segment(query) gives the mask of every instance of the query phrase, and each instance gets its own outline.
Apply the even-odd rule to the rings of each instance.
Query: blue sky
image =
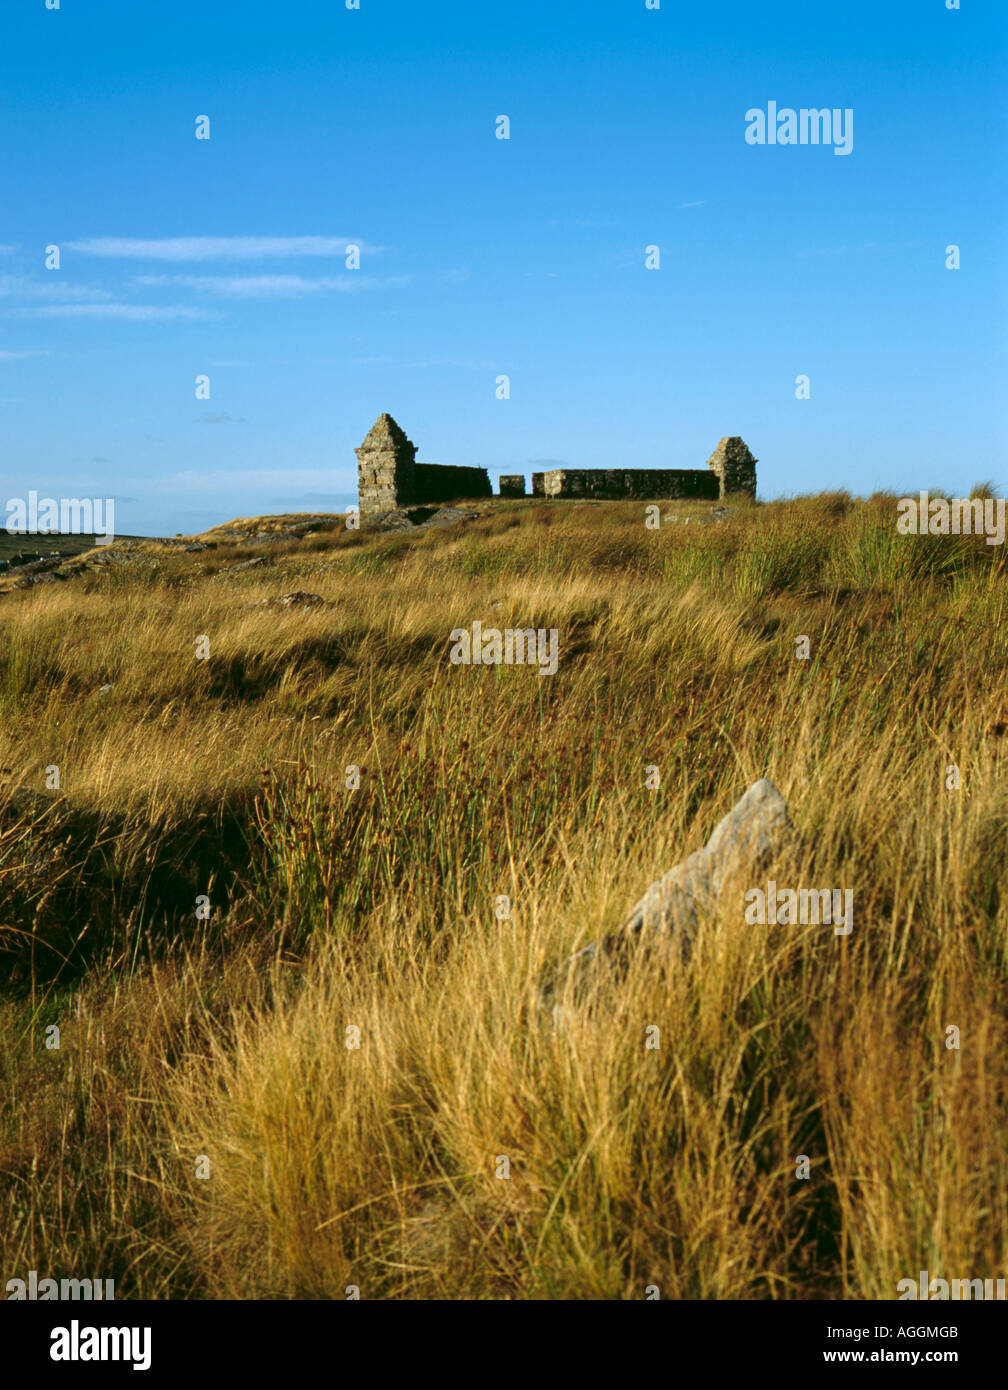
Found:
[[[355,449],[381,410],[394,414],[426,461],[526,473],[544,465],[701,467],[722,434],[742,434],[758,458],[761,497],[844,486],[856,493],[943,485],[957,493],[986,478],[1006,488],[1005,7],[999,0],[896,0],[813,5],[629,0],[511,0],[510,4],[364,0],[351,12],[339,1],[60,0],[7,1],[0,10],[0,425],[4,447],[0,502],[25,495],[115,497],[117,530],[168,535],[263,511],[337,509],[356,498]],[[746,144],[746,110],[778,106],[853,109],[854,150]],[[945,246],[961,247],[961,270],[945,269]],[[45,246],[60,246],[61,269],[45,270]],[[645,269],[645,246],[660,246],[661,269]],[[345,267],[348,242],[361,245],[360,270]],[[195,399],[196,376],[210,376],[210,401]],[[210,141],[194,138],[198,115],[210,116]],[[511,140],[494,138],[500,114],[510,117]],[[797,375],[809,376],[810,399],[795,399]],[[496,399],[498,375],[510,376],[510,400]]]

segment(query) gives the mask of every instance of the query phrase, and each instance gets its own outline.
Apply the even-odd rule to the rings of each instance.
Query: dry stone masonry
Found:
[[[390,513],[430,503],[493,496],[486,469],[416,463],[416,447],[389,414],[381,414],[357,451],[360,517],[362,526],[378,525]],[[545,498],[634,499],[722,499],[732,492],[756,497],[756,459],[739,436],[723,437],[707,462],[707,470],[637,469],[558,469],[532,474],[532,495]],[[500,497],[525,497],[524,475],[501,475],[499,486]]]
[[[492,497],[492,489],[485,469],[415,463],[416,447],[389,414],[382,413],[356,452],[358,463],[359,505],[362,525],[375,521],[386,513],[405,507],[458,498]]]
[[[683,498],[716,499],[720,496],[718,479],[714,474],[696,470],[596,470],[562,469],[533,476],[533,494],[551,498],[586,498],[608,500],[631,499],[666,499]],[[537,488],[536,483],[542,477],[542,489]]]
[[[739,436],[723,437],[707,462],[707,467],[718,477],[721,498],[731,493],[743,493],[755,498],[756,488],[756,459]]]

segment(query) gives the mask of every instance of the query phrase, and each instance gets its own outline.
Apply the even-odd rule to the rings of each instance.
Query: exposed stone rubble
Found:
[[[449,506],[439,508],[423,507],[406,509],[400,508],[374,516],[371,522],[371,529],[382,531],[405,531],[430,527],[442,527],[476,519],[479,515],[479,511]]]

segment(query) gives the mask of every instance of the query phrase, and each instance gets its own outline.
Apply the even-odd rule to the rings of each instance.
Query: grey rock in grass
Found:
[[[715,828],[706,845],[653,883],[616,931],[572,954],[557,972],[540,985],[539,1007],[558,1026],[564,1017],[558,1001],[570,982],[575,1003],[583,995],[602,961],[608,959],[619,967],[625,966],[631,948],[636,942],[649,947],[675,945],[685,960],[702,917],[713,909],[724,884],[745,869],[755,876],[768,866],[794,833],[787,806],[778,789],[766,778],[755,783]]]
[[[272,601],[272,606],[283,608],[298,608],[328,606],[322,596],[303,590],[297,590],[282,595],[279,599]]]
[[[325,607],[331,606],[327,601],[317,594],[302,590],[296,590],[278,597],[260,599],[241,605],[243,609],[264,608],[276,610],[286,610]]]
[[[236,563],[228,566],[217,573],[213,578],[219,578],[226,575],[232,575],[252,569],[264,566],[267,562],[265,556],[257,556]]]
[[[439,509],[427,520],[420,523],[420,527],[433,527],[454,525],[458,522],[472,521],[478,518],[479,512],[470,509],[447,506]]]
[[[431,504],[406,508],[400,508],[372,515],[368,528],[384,532],[401,531],[446,526],[477,519],[479,512],[475,510],[450,506],[439,507]]]

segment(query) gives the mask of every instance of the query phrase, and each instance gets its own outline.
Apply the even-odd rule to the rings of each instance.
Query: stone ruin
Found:
[[[493,497],[487,469],[415,463],[416,447],[388,413],[382,413],[378,418],[359,448],[355,450],[358,462],[359,507],[362,526],[392,511],[451,499]]]
[[[722,498],[733,493],[740,493],[756,498],[756,460],[740,436],[722,437],[714,452],[707,461],[707,466],[719,480],[719,494]]]
[[[493,497],[487,469],[416,463],[416,447],[389,414],[381,414],[357,451],[360,519],[362,526],[373,525],[391,513],[438,502]],[[756,497],[756,460],[740,436],[723,437],[707,462],[706,470],[642,469],[558,469],[532,474],[532,495],[546,498],[627,499],[722,499],[734,492]],[[510,498],[526,496],[524,475],[500,475],[498,496]]]

